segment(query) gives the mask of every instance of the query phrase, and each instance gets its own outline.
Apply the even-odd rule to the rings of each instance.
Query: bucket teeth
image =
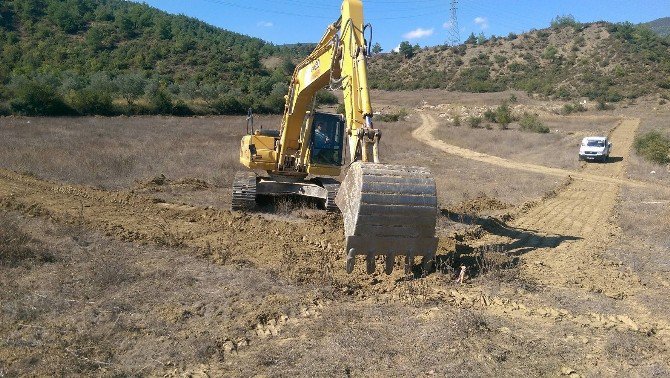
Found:
[[[416,256],[422,256],[424,268],[429,267],[434,258],[437,245],[435,230],[437,211],[436,187],[430,171],[424,168],[356,162],[351,165],[335,200],[343,215],[346,241],[347,259],[347,271],[352,272],[356,255],[366,256],[367,272],[372,273],[375,269],[375,256],[380,255],[386,256],[385,271],[389,275],[393,269],[395,256],[406,256],[406,272],[410,272]]]

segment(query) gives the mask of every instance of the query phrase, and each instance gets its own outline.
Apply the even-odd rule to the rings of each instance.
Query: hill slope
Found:
[[[288,82],[296,61],[311,51],[313,44],[277,46],[258,39],[223,30],[184,16],[171,15],[143,4],[120,0],[4,0],[0,7],[0,114],[91,114],[146,113],[177,114],[208,113],[226,114],[243,113],[251,106],[255,111],[281,113]],[[551,28],[508,37],[477,41],[454,47],[437,47],[416,51],[413,57],[396,54],[380,54],[370,60],[370,83],[374,88],[391,89],[445,88],[475,92],[498,91],[510,88],[565,98],[584,96],[610,102],[656,92],[670,96],[670,39],[658,36],[647,28],[626,24],[577,24],[573,19],[557,20]],[[332,95],[324,101],[337,101]]]
[[[586,25],[572,23],[565,25],[558,24],[548,29],[534,31],[518,36],[512,34],[506,38],[492,38],[481,43],[475,42],[451,48],[439,47],[420,50],[410,57],[399,54],[382,54],[372,59],[370,71],[372,85],[378,88],[393,89],[445,88],[470,92],[485,92],[516,89],[564,98],[584,96],[605,101],[618,101],[626,97],[632,98],[661,91],[667,94],[670,87],[670,40],[658,36],[646,28],[627,24],[598,23]]]
[[[213,104],[222,111],[244,110],[247,105],[274,110],[282,108],[285,85],[293,68],[292,57],[305,55],[311,46],[278,47],[264,41],[213,27],[195,19],[168,14],[143,4],[119,0],[10,0],[0,2],[0,76],[0,84],[7,87],[0,91],[0,96],[29,97],[18,87],[35,86],[53,94],[62,95],[62,100],[81,113],[99,113],[109,106],[109,98],[92,99],[94,92],[112,93],[112,98],[125,97],[133,104],[146,90],[161,97],[146,99],[160,112],[168,110],[167,100],[199,100]],[[40,113],[39,109],[31,109],[30,104],[15,102],[9,105],[18,112]],[[269,59],[277,61],[271,68],[260,63]],[[281,95],[268,99],[276,86]],[[90,93],[86,99],[78,96],[84,90]],[[51,104],[57,108],[64,104]]]
[[[670,17],[662,18],[643,24],[655,32],[662,36],[670,36]]]

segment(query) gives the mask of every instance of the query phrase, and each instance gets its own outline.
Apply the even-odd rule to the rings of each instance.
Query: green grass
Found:
[[[658,131],[651,131],[644,134],[637,136],[634,143],[634,147],[638,155],[649,161],[659,164],[670,164],[670,138]]]

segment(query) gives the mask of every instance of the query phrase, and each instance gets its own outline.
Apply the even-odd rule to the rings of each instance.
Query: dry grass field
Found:
[[[376,123],[384,130],[382,156],[386,162],[430,167],[437,180],[440,212],[437,234],[440,238],[436,271],[365,275],[360,263],[352,275],[345,274],[341,217],[299,207],[245,214],[228,211],[230,179],[236,170],[239,139],[244,131],[244,117],[181,118],[0,118],[0,336],[0,376],[46,375],[103,376],[402,376],[419,375],[464,376],[670,376],[670,307],[669,302],[670,198],[666,168],[645,163],[629,150],[635,133],[668,126],[670,112],[643,101],[621,109],[564,116],[552,112],[563,104],[543,102],[516,92],[519,109],[536,110],[552,131],[548,134],[522,133],[514,123],[510,130],[457,128],[441,117],[451,105],[471,109],[497,106],[512,93],[468,95],[438,91],[373,93],[383,112],[405,107],[411,115],[397,123]],[[577,163],[577,144],[584,134],[611,132],[617,158],[607,164]],[[256,123],[272,128],[280,117],[258,117]],[[464,283],[454,282],[461,265],[467,268]]]

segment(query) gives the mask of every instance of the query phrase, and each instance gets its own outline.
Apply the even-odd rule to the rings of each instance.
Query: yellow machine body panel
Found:
[[[258,170],[272,171],[276,169],[277,153],[275,149],[277,138],[271,136],[255,135],[247,135],[242,138],[240,149],[240,162],[249,169]]]
[[[326,176],[335,177],[339,176],[341,171],[341,167],[337,167],[322,165],[324,166],[318,165],[314,165],[310,164],[307,169],[307,173],[317,176]]]

